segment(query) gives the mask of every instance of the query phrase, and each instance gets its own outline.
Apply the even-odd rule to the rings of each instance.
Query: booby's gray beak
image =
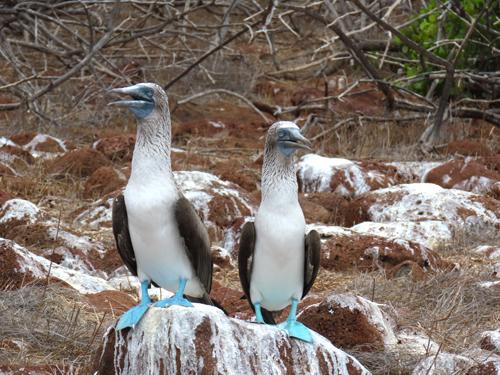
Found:
[[[128,108],[135,114],[137,118],[142,119],[148,116],[153,110],[155,106],[154,95],[154,89],[140,84],[132,86],[123,88],[119,88],[111,90],[110,93],[114,93],[125,94],[131,96],[133,100],[126,100],[115,102],[109,103],[108,105],[118,106],[122,106]]]
[[[297,149],[304,149],[312,152],[311,146],[310,148],[311,143],[308,139],[303,136],[297,128],[282,128],[278,130],[278,140],[277,142],[280,150],[287,158]]]

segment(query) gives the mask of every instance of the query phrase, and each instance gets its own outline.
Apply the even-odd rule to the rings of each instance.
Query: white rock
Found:
[[[81,293],[85,294],[90,293],[97,293],[106,290],[115,290],[112,286],[104,280],[100,278],[91,276],[79,271],[73,270],[67,268],[51,262],[45,258],[34,254],[25,248],[7,239],[0,238],[0,246],[12,249],[16,256],[20,268],[13,270],[23,274],[27,272],[32,272],[33,276],[39,279],[46,279],[50,267],[50,276],[58,278],[66,282]]]
[[[37,134],[30,142],[23,146],[23,148],[31,152],[34,157],[43,157],[44,159],[57,157],[57,153],[39,151],[35,150],[37,145],[41,143],[45,142],[50,139],[58,143],[58,145],[62,148],[63,152],[69,151],[68,150],[63,140],[49,135],[43,134]]]
[[[350,228],[358,233],[379,235],[387,238],[394,239],[398,238],[413,241],[432,249],[438,248],[451,242],[453,238],[453,234],[451,226],[445,222],[431,220],[419,222],[398,222],[386,223],[364,222]]]
[[[488,343],[494,346],[498,350],[500,350],[500,333],[499,329],[494,331],[486,331],[481,334],[481,341],[486,339]]]
[[[398,169],[398,173],[408,177],[412,176],[416,176],[418,182],[424,182],[425,177],[429,171],[438,166],[443,164],[443,162],[388,162],[385,164],[394,166]]]
[[[451,239],[455,240],[461,236],[485,240],[497,236],[500,221],[497,217],[498,202],[494,199],[481,196],[468,192],[451,189],[444,189],[434,184],[420,183],[395,186],[370,192],[362,198],[372,202],[366,211],[371,222],[386,224],[378,226],[374,224],[361,224],[355,228],[360,231],[384,235],[388,237],[401,237],[409,240],[413,240],[434,248],[442,243],[449,243]]]
[[[254,324],[226,317],[218,308],[197,304],[194,308],[175,306],[167,308],[150,308],[134,330],[119,331],[109,330],[105,337],[104,348],[101,358],[101,365],[109,361],[113,361],[115,374],[148,374],[152,375],[175,374],[199,374],[203,373],[222,374],[285,374],[291,371],[295,374],[353,374],[366,375],[370,374],[357,360],[336,348],[325,338],[313,332],[313,344],[294,339],[289,339],[285,333],[277,328],[268,325]],[[97,374],[105,374],[99,370]],[[112,334],[115,340],[110,340]]]
[[[5,202],[2,207],[0,211],[0,223],[5,223],[12,220],[25,220],[31,224],[34,224],[40,217],[40,209],[34,204],[28,201],[20,199],[12,199]]]
[[[214,193],[229,198],[233,203],[237,211],[235,216],[240,217],[245,216],[240,212],[238,212],[238,207],[241,205],[245,206],[251,213],[251,215],[255,215],[257,207],[250,201],[246,195],[241,193],[236,184],[221,180],[217,177],[208,173],[193,171],[195,172],[182,172],[174,172],[174,176],[177,184],[188,200],[190,200],[206,219],[209,214],[209,203],[212,199]]]
[[[321,237],[325,238],[342,235],[351,235],[353,234],[353,230],[337,226],[333,226],[313,224],[308,224],[306,227],[306,231],[307,233],[311,231],[312,230],[317,230]]]
[[[500,247],[496,246],[483,245],[475,248],[471,250],[471,253],[482,256],[484,256],[490,259],[495,260],[500,258]]]
[[[115,194],[113,194],[109,197],[104,197],[93,203],[84,211],[78,215],[75,219],[75,223],[84,226],[88,229],[93,230],[98,230],[102,227],[106,227],[111,225],[112,221],[112,207]],[[124,190],[123,189],[116,191],[116,195],[123,194]]]
[[[20,147],[20,146],[13,142],[9,139],[5,137],[1,136],[0,137],[0,147],[3,146],[9,146]]]
[[[482,282],[478,282],[477,285],[484,288],[491,288],[500,287],[500,281],[495,281],[491,282],[489,281],[486,281]]]
[[[119,276],[115,276],[108,279],[108,284],[117,290],[122,291],[130,295],[140,301],[141,295],[141,286],[140,282],[138,278],[134,276],[127,270],[127,275]],[[172,297],[174,293],[162,288],[155,287],[154,285],[150,285],[150,287],[148,290],[148,295],[152,301],[158,301],[163,299]]]
[[[381,308],[392,309],[387,305],[379,304],[368,300],[360,296],[356,296],[349,294],[340,294],[328,297],[327,303],[332,304],[336,304],[343,308],[348,308],[352,312],[358,311],[365,315],[369,324],[380,332],[385,347],[389,349],[397,344],[397,339],[394,333],[394,329],[396,326],[394,319]],[[307,307],[306,307],[301,313],[307,310]]]
[[[370,184],[386,185],[395,183],[379,171],[374,170],[366,171],[355,162],[346,159],[336,158],[328,158],[313,154],[309,154],[302,157],[297,163],[297,174],[304,193],[321,192],[332,192],[344,197],[354,197],[372,190]],[[330,184],[331,179],[337,174],[342,177],[342,181],[333,192]]]
[[[448,375],[461,373],[476,363],[473,360],[463,356],[446,353],[441,353],[436,356],[430,356],[420,361],[413,371],[411,375],[427,375],[431,374],[436,375]]]
[[[60,244],[82,251],[86,256],[92,250],[96,251],[102,255],[106,252],[105,246],[100,242],[95,240],[91,237],[84,235],[77,235],[71,232],[64,224],[59,222],[44,210],[39,208],[34,204],[28,201],[20,199],[11,199],[4,203],[0,210],[0,223],[7,223],[14,220],[23,220],[30,224],[38,224],[46,227],[47,235],[47,239],[55,240],[57,238]]]
[[[424,332],[408,328],[404,328],[399,331],[395,333],[398,340],[398,348],[406,352],[410,352],[419,355],[435,355],[439,350],[439,344],[429,338]]]

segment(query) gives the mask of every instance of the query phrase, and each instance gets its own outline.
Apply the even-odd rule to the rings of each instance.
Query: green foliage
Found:
[[[454,46],[460,46],[467,33],[469,26],[463,19],[451,11],[444,13],[450,3],[444,2],[444,6],[439,10],[415,21],[406,28],[401,30],[404,35],[426,49],[431,51],[436,55],[444,59],[449,59]],[[476,28],[458,59],[456,69],[468,69],[476,71],[500,71],[500,56],[494,53],[489,44],[500,50],[500,39],[486,30]],[[479,23],[489,28],[500,32],[500,0],[493,0],[479,21]],[[409,78],[424,73],[419,54],[404,44],[401,50],[406,57],[417,62],[404,64]],[[459,0],[462,8],[475,20],[485,5],[485,0]],[[426,79],[410,86],[409,88],[423,95],[427,93],[433,80]],[[459,92],[471,97],[472,93],[465,83],[456,81],[452,93]],[[430,0],[429,6],[420,10],[420,15],[413,16],[413,19],[434,10],[441,4],[434,0]],[[428,60],[425,58],[427,70],[431,72],[439,69],[428,64]],[[440,80],[435,92],[438,93],[442,90],[443,80]],[[445,44],[437,42],[439,33],[441,41],[448,40]],[[455,58],[457,47],[450,60]],[[455,12],[461,14],[457,8],[452,7]],[[396,42],[402,43],[396,36]]]

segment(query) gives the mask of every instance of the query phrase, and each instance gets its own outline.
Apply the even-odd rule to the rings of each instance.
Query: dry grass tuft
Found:
[[[477,351],[481,333],[496,328],[498,324],[500,304],[500,290],[494,287],[486,288],[480,285],[480,281],[488,280],[489,276],[471,269],[438,274],[422,282],[415,282],[405,277],[387,280],[383,275],[352,273],[341,289],[332,293],[352,293],[376,302],[386,304],[395,308],[397,313],[396,321],[397,327],[412,327],[416,330],[424,332],[428,337],[439,345],[441,352],[460,354],[466,351]],[[368,353],[354,350],[350,352],[374,374],[410,374],[417,362],[424,357],[408,350],[395,348],[392,352],[382,351]]]
[[[4,363],[20,365],[39,365],[57,363],[64,364],[71,367],[78,368],[86,364],[98,346],[105,329],[111,322],[112,317],[107,317],[102,313],[98,313],[90,309],[84,296],[73,290],[52,285],[44,291],[44,287],[36,286],[26,286],[18,290],[0,290],[0,319],[2,323],[0,327],[0,363]]]

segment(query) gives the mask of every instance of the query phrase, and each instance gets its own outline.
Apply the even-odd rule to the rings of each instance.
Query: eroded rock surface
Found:
[[[418,243],[402,239],[390,239],[379,235],[357,233],[356,231],[339,227],[321,226],[310,225],[309,229],[316,229],[324,239],[322,245],[321,266],[327,269],[338,271],[345,271],[355,269],[366,272],[385,270],[388,277],[396,277],[411,274],[416,280],[423,280],[428,272],[448,271],[454,268],[453,264],[443,259],[435,252]]]
[[[299,186],[299,191],[304,193],[333,192],[343,197],[348,198],[355,197],[369,191],[385,188],[394,185],[396,181],[397,169],[393,166],[366,160],[353,161],[345,159],[335,158],[328,158],[313,154],[309,154],[302,157],[297,164],[297,174]]]
[[[452,160],[434,168],[427,172],[423,182],[432,183],[436,184],[444,188],[451,189],[455,189],[473,192],[479,194],[491,195],[496,196],[500,193],[500,174],[489,169],[473,159],[469,157],[464,160]]]
[[[323,335],[336,346],[343,349],[354,348],[365,351],[390,349],[397,344],[397,339],[394,333],[395,322],[393,318],[381,309],[381,305],[357,296],[344,294],[340,295],[334,295],[321,302],[312,304],[304,308],[298,316],[298,320],[311,329]]]
[[[175,306],[164,308],[150,308],[134,330],[128,329],[117,332],[112,326],[105,335],[103,347],[97,354],[95,368],[98,375],[138,374],[217,374],[319,374],[366,375],[370,374],[358,361],[335,347],[327,339],[313,332],[314,343],[310,343],[288,338],[286,334],[275,327],[245,322],[227,317],[219,310],[210,306],[195,304],[194,308]]]
[[[346,217],[346,226],[351,226],[362,223],[363,227],[353,227],[356,231],[384,235],[391,238],[402,238],[424,244],[433,249],[455,240],[458,235],[485,240],[494,235],[500,226],[500,202],[496,199],[454,189],[444,189],[434,184],[421,183],[400,185],[367,193],[351,201],[350,209]],[[376,224],[365,223],[371,222]]]

